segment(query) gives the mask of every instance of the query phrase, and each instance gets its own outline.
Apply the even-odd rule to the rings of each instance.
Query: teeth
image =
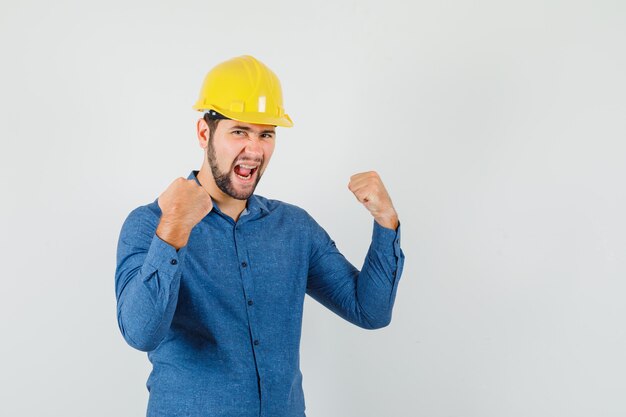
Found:
[[[238,165],[240,166],[247,169],[254,169],[258,167],[253,165],[248,165],[240,164]]]
[[[251,176],[251,175],[250,173],[247,177],[246,175],[245,177],[238,174],[235,174],[240,178],[246,180],[250,178]]]

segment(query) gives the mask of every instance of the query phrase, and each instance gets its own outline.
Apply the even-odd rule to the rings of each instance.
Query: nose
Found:
[[[250,135],[246,144],[246,151],[251,154],[262,156],[263,154],[262,140],[258,137],[255,135]]]

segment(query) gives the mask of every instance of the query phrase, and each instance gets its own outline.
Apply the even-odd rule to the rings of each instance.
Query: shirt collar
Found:
[[[266,205],[259,196],[254,194],[249,197],[247,201],[246,210],[253,212],[256,211],[261,211],[270,212]],[[194,179],[201,187],[201,184],[197,178],[198,170],[192,170],[187,179]]]

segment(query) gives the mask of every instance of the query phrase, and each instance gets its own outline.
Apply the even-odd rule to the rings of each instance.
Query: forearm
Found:
[[[117,317],[120,329],[125,339],[131,346],[144,351],[153,350],[161,342],[168,332],[176,307],[181,276],[180,275],[181,262],[184,257],[184,249],[178,252],[175,247],[162,239],[155,233],[156,225],[150,227],[136,215],[124,225],[119,242],[116,272]]]
[[[375,225],[371,244],[356,282],[356,296],[362,316],[372,328],[383,327],[390,323],[398,282],[401,276],[404,260],[404,256],[399,246],[399,234],[388,228],[377,227]]]
[[[390,212],[381,214],[375,217],[375,221],[381,226],[385,228],[393,230],[397,230],[399,224],[399,220],[396,211],[392,208]]]
[[[371,244],[360,272],[346,260],[323,230],[314,224],[315,239],[321,242],[311,262],[307,287],[307,291],[311,296],[343,318],[356,325],[368,329],[374,329],[386,326],[390,321],[398,283],[402,271],[404,256],[400,248],[400,226],[394,231],[375,222]]]
[[[123,335],[128,344],[137,349],[144,351],[154,350],[165,337],[171,324],[177,302],[180,277],[169,277],[156,271],[147,276],[138,271],[130,279],[118,301],[118,324]]]
[[[191,229],[183,224],[183,222],[174,218],[167,218],[162,216],[156,231],[156,234],[164,241],[168,243],[178,250],[187,244],[191,231]]]

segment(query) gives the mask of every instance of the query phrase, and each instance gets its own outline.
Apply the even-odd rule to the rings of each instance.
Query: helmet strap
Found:
[[[204,117],[206,119],[214,120],[227,119],[231,119],[219,113],[214,110],[207,110],[206,112],[205,110]]]

